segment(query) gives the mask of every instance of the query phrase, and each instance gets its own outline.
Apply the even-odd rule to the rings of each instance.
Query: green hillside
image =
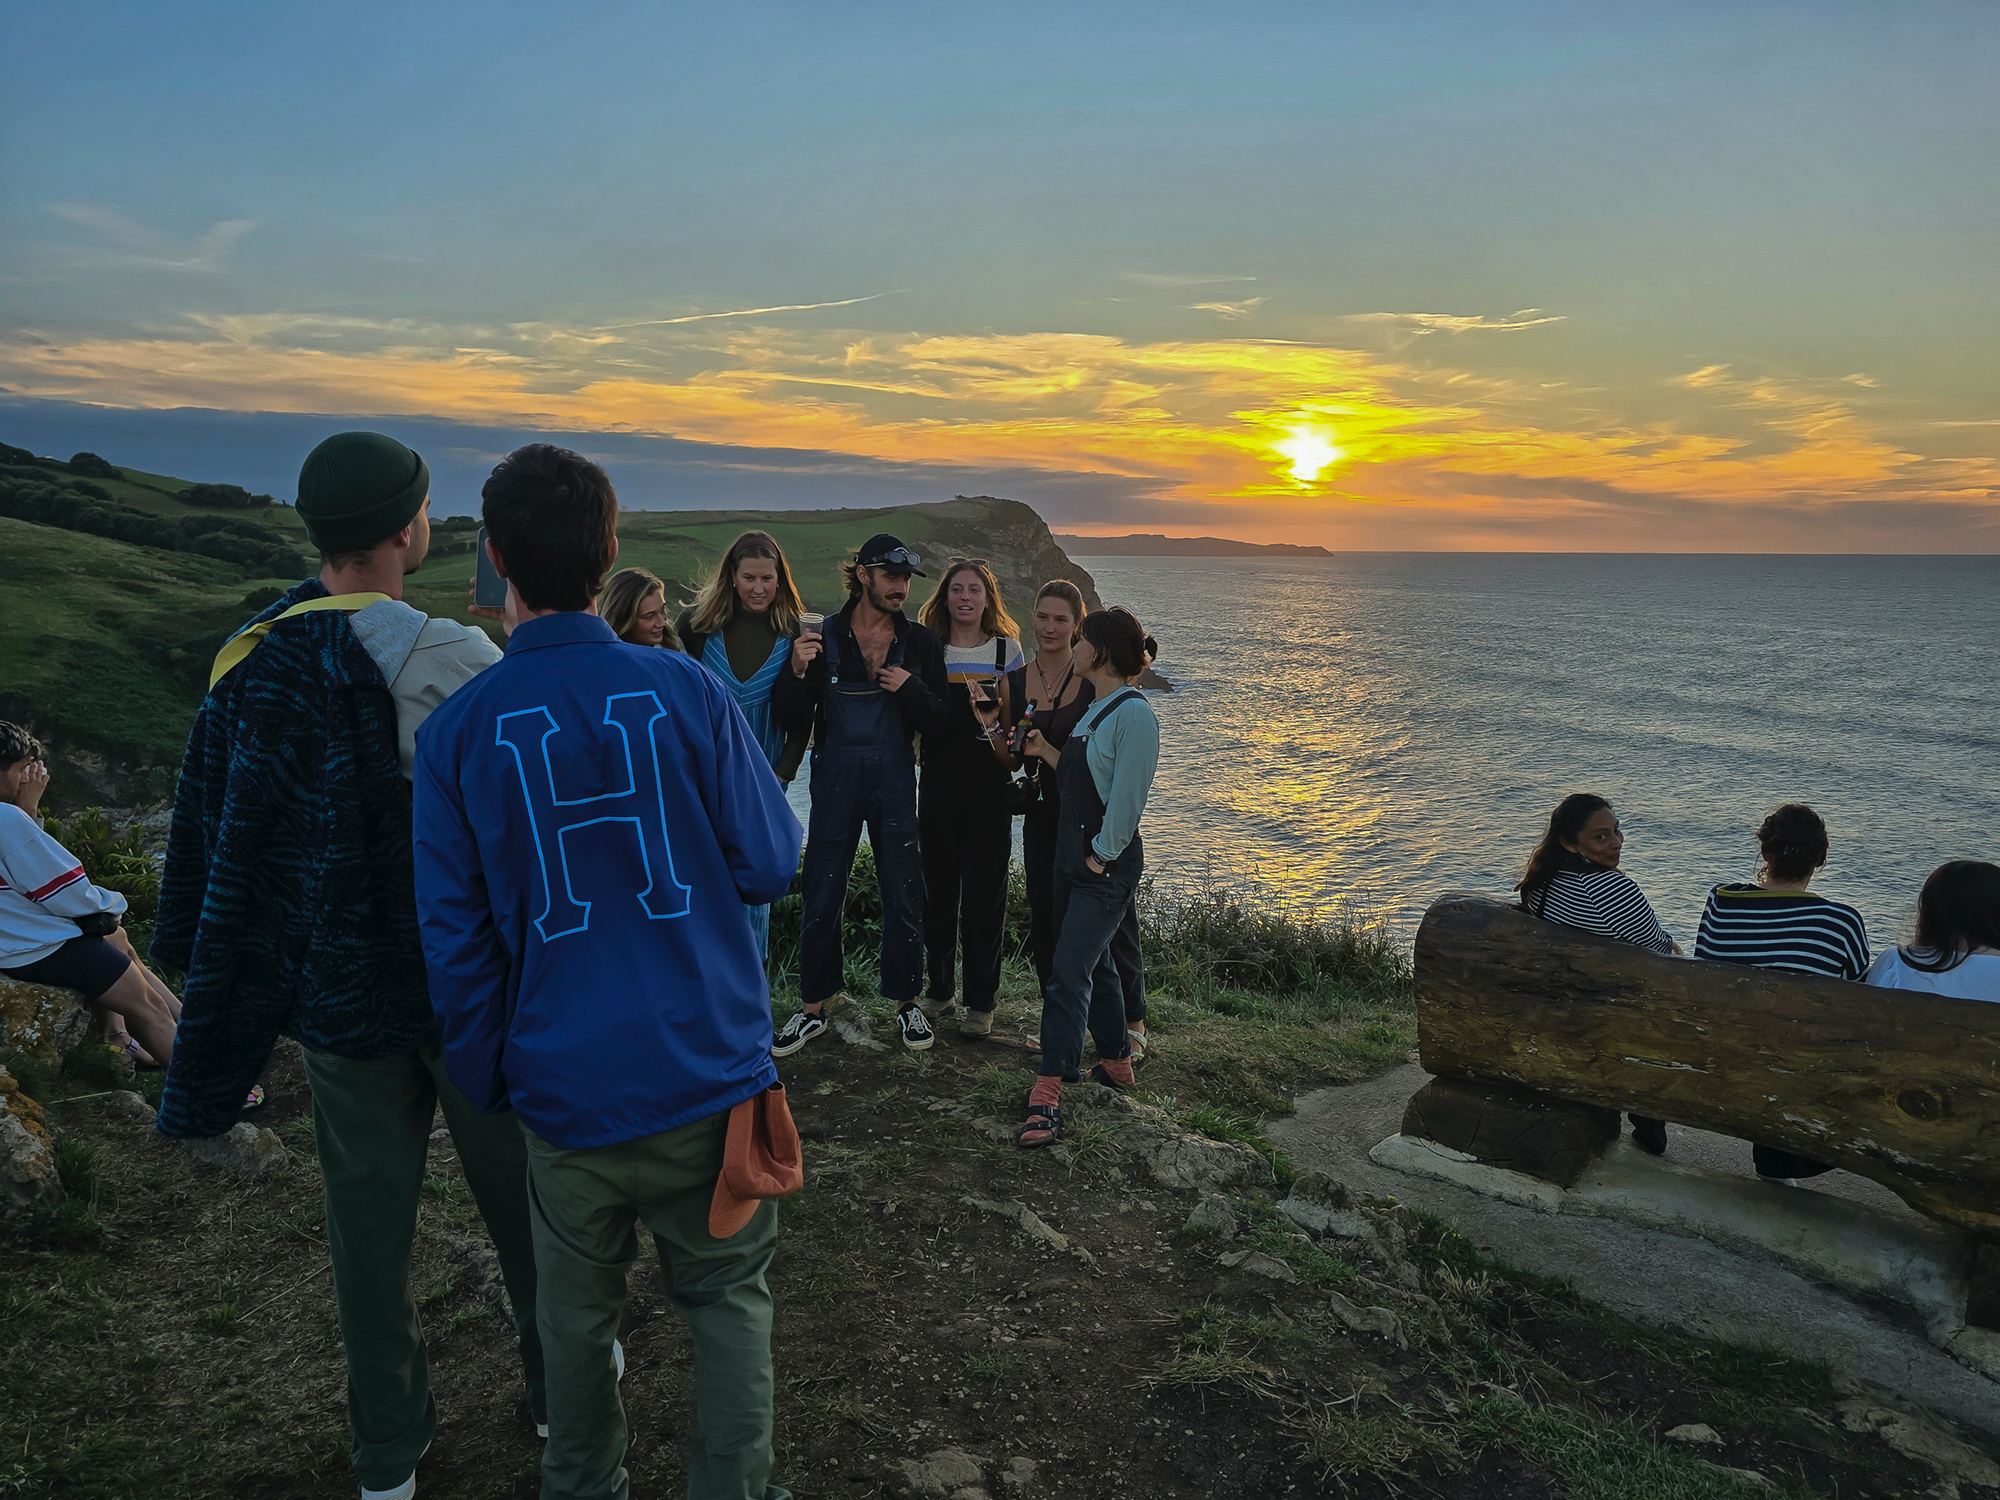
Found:
[[[314,566],[302,526],[291,507],[237,489],[118,468],[88,454],[60,462],[0,443],[0,716],[25,722],[62,752],[76,782],[99,800],[130,800],[167,789],[214,652],[240,621]],[[950,555],[990,558],[1010,604],[1021,617],[1041,581],[1069,577],[1097,604],[1091,577],[1057,547],[1039,516],[1023,503],[988,497],[960,497],[948,502],[873,510],[626,512],[620,517],[621,563],[647,567],[668,581],[676,605],[694,589],[740,530],[764,528],[780,538],[810,605],[831,610],[845,597],[838,565],[871,532],[890,530],[921,553],[934,580]],[[410,580],[410,601],[431,613],[464,619],[477,522],[458,516],[434,527],[431,560]]]

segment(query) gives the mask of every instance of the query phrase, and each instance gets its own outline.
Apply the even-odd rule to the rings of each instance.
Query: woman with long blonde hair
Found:
[[[665,585],[659,577],[644,568],[628,567],[616,572],[607,580],[598,597],[598,613],[621,639],[631,644],[675,649],[679,643],[668,624]]]
[[[794,639],[800,634],[804,605],[781,547],[768,532],[748,531],[738,536],[720,559],[715,571],[675,623],[681,649],[701,663],[732,693],[779,780],[788,783],[795,777],[808,745],[809,727],[787,735],[776,720],[771,699],[779,678],[789,665]],[[768,950],[769,907],[751,908],[761,953]]]
[[[944,1008],[952,1002],[962,930],[964,1015],[959,1030],[967,1036],[990,1036],[999,985],[1012,831],[1007,795],[1012,766],[1006,734],[1018,706],[1012,681],[1025,664],[1017,626],[1005,608],[997,578],[984,559],[953,558],[918,618],[938,639],[944,652],[951,697],[940,728],[926,734],[919,789],[919,831],[925,879],[925,933],[931,1003]]]

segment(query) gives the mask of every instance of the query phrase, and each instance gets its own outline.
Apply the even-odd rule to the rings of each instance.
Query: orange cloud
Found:
[[[1601,392],[1586,408],[1562,384],[1515,382],[1462,366],[1327,344],[1237,337],[1143,343],[1085,332],[883,334],[763,324],[747,315],[710,324],[705,316],[571,329],[541,322],[473,328],[292,313],[205,315],[124,338],[25,332],[0,338],[0,384],[21,395],[120,405],[437,416],[479,422],[650,433],[733,445],[817,449],[875,459],[1099,473],[1152,484],[1166,506],[1226,503],[1251,513],[1333,523],[1359,505],[1422,507],[1427,515],[1605,515],[1626,497],[1637,514],[1658,500],[1696,508],[1921,498],[1941,504],[1992,507],[2000,493],[2000,467],[1990,454],[1928,453],[1918,437],[1896,438],[1862,403],[1877,399],[1864,376],[1801,382],[1712,364],[1660,381],[1646,416],[1619,417]],[[1400,313],[1440,332],[1525,328],[1554,317],[1531,309],[1502,319]]]

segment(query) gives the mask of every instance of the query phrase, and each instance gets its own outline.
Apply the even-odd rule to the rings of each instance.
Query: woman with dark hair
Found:
[[[1829,841],[1824,821],[1808,806],[1785,803],[1764,819],[1758,830],[1759,862],[1756,882],[1719,884],[1711,890],[1701,919],[1695,950],[1696,958],[1813,974],[1852,981],[1860,979],[1868,966],[1869,949],[1864,920],[1855,908],[1813,893],[1809,884],[1828,858]],[[1759,1176],[1788,1183],[1832,1170],[1829,1166],[1779,1148],[1754,1143],[1752,1159]]]
[[[788,785],[796,776],[810,737],[809,726],[787,733],[777,722],[772,700],[779,678],[789,664],[794,639],[801,633],[804,605],[781,547],[769,533],[753,530],[739,534],[721,558],[714,573],[674,624],[679,647],[698,661],[731,692],[778,779]],[[770,907],[750,908],[760,954],[768,956]]]
[[[597,612],[621,640],[641,646],[675,648],[678,643],[668,625],[664,582],[644,568],[628,567],[616,572],[607,580],[598,597]]]
[[[1680,952],[1636,883],[1619,869],[1624,832],[1608,800],[1580,792],[1564,798],[1551,815],[1548,829],[1529,859],[1517,889],[1524,910],[1547,920],[1633,944],[1662,955]],[[1659,1119],[1632,1115],[1634,1141],[1654,1155],[1666,1151],[1665,1123]]]
[[[1873,985],[1920,991],[1969,1000],[2000,1003],[2000,866],[1983,861],[1955,860],[1942,865],[1927,879],[1920,895],[1914,943],[1885,951],[1868,970],[1865,981]]]
[[[1123,979],[1110,950],[1122,928],[1136,940],[1136,893],[1144,867],[1139,825],[1158,764],[1159,723],[1136,684],[1158,647],[1129,610],[1113,609],[1086,616],[1077,653],[1096,697],[1060,751],[1032,730],[1025,748],[1058,774],[1062,807],[1053,896],[1062,920],[1044,996],[1039,1073],[1017,1141],[1023,1147],[1047,1146],[1061,1135],[1060,1095],[1063,1083],[1078,1072],[1086,1028],[1095,1042],[1098,1060],[1089,1077],[1114,1088],[1131,1088],[1134,1074]]]
[[[963,1036],[990,1036],[998,994],[1012,832],[1007,796],[1012,763],[1005,731],[1019,705],[1010,681],[1024,665],[1019,629],[1004,606],[998,580],[984,559],[952,558],[918,617],[943,649],[950,695],[942,720],[925,734],[919,789],[919,829],[925,884],[925,934],[929,1000],[939,1010],[951,1005],[962,931]]]

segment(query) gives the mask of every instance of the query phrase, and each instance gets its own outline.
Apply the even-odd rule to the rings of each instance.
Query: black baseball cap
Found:
[[[856,555],[856,566],[882,567],[897,571],[907,571],[915,576],[928,577],[919,567],[921,555],[904,545],[897,537],[886,533],[877,533],[860,546]]]

